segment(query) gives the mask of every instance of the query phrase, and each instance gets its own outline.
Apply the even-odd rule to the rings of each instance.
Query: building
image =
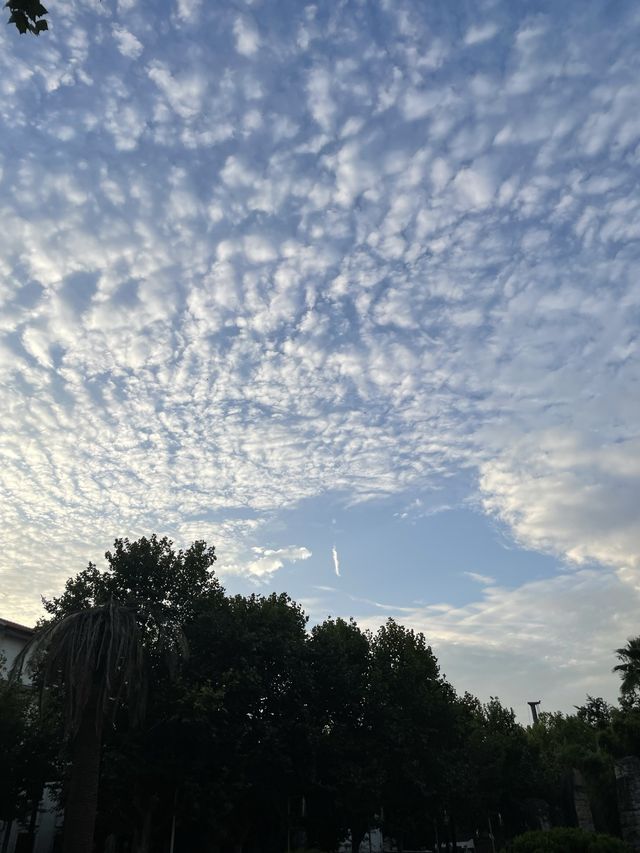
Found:
[[[16,657],[33,635],[34,629],[6,620],[0,618],[0,653],[5,659],[5,664],[8,672],[9,671]]]
[[[7,853],[52,853],[57,849],[56,840],[60,833],[62,817],[57,808],[49,788],[45,786],[42,797],[37,810],[35,836],[33,850],[28,846],[29,838],[27,827],[20,824],[5,825],[0,819],[0,849],[6,849]],[[17,656],[34,634],[35,629],[0,618],[0,655],[6,668],[0,671],[0,676],[6,678]],[[8,847],[4,847],[6,834],[8,834]]]

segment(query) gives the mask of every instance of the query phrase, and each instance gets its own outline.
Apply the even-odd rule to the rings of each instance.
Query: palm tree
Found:
[[[613,671],[621,673],[621,690],[622,694],[627,696],[633,694],[636,690],[640,688],[640,637],[636,637],[628,640],[626,646],[616,650],[616,654],[621,662],[613,668]]]
[[[23,650],[13,667],[14,676],[20,674],[28,658],[41,656],[41,701],[46,686],[57,686],[62,690],[65,731],[69,743],[71,763],[68,787],[66,792],[63,853],[91,853],[97,809],[102,732],[105,721],[114,714],[121,700],[125,700],[130,712],[139,719],[144,713],[145,696],[144,651],[136,606],[122,604],[111,599],[108,603],[75,612],[41,629]]]

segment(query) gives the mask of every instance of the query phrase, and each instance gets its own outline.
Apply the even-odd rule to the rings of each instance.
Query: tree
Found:
[[[613,671],[621,674],[621,693],[623,697],[632,700],[640,687],[640,637],[635,637],[628,640],[626,646],[616,650],[616,655],[621,662],[614,667]]]
[[[114,712],[121,698],[126,698],[129,709],[141,716],[143,707],[143,656],[140,632],[134,609],[112,600],[108,604],[86,609],[69,615],[42,628],[24,648],[14,664],[14,675],[20,674],[29,655],[42,655],[41,682],[43,692],[49,684],[58,687],[63,693],[65,731],[70,743],[71,769],[65,805],[64,853],[86,853],[92,849],[97,803],[102,732],[105,719]]]
[[[313,777],[308,799],[307,826],[311,843],[321,849],[335,849],[351,829],[353,848],[357,849],[360,839],[372,823],[380,807],[376,748],[366,714],[370,671],[370,635],[362,631],[353,620],[329,619],[313,629],[308,643],[307,656],[312,683],[310,709],[313,734]]]
[[[71,760],[65,800],[65,853],[85,853],[90,850],[95,827],[103,729],[107,720],[113,720],[122,699],[132,721],[140,721],[145,711],[148,682],[162,683],[165,672],[172,669],[185,650],[183,627],[190,622],[205,599],[221,595],[220,586],[210,570],[215,558],[214,550],[199,540],[185,551],[175,551],[170,540],[153,536],[135,541],[116,539],[113,551],[105,554],[108,564],[105,572],[92,565],[67,581],[63,595],[43,603],[50,616],[17,661],[17,672],[31,655],[42,658],[38,673],[44,698],[47,686],[62,694],[65,729]]]
[[[49,718],[39,719],[33,689],[19,682],[5,678],[4,663],[0,658],[0,754],[2,758],[2,772],[0,776],[0,819],[5,825],[1,850],[5,853],[10,836],[12,824],[17,820],[26,820],[37,808],[45,783],[55,776],[55,761],[58,745],[55,731]]]
[[[585,704],[581,706],[575,706],[576,710],[576,716],[592,728],[599,731],[603,731],[611,725],[612,717],[613,707],[601,697],[593,697],[587,694]]]
[[[613,719],[613,712],[602,700],[587,697],[586,704],[577,708],[577,713],[572,715],[545,712],[541,713],[537,724],[528,729],[528,739],[537,751],[543,776],[542,792],[548,801],[555,805],[557,815],[560,820],[571,823],[575,820],[573,793],[573,770],[578,769],[584,778],[596,828],[608,832],[617,832],[619,828],[617,816],[615,776],[610,748],[615,738],[606,719]]]
[[[441,809],[447,806],[447,778],[448,756],[455,741],[455,692],[440,673],[438,662],[423,634],[414,632],[389,619],[372,638],[370,687],[367,702],[367,715],[375,743],[381,787],[381,805],[384,809],[384,826],[402,848],[403,842],[422,843],[432,831],[433,820]]]
[[[29,32],[37,36],[43,31],[48,30],[48,23],[44,18],[48,13],[47,9],[37,0],[9,0],[5,3],[5,7],[9,9],[10,13],[9,24],[14,24],[19,32],[22,34]]]
[[[237,596],[208,604],[187,630],[191,654],[183,673],[180,718],[172,739],[179,745],[175,755],[175,778],[179,787],[180,841],[190,849],[203,848],[205,836],[236,849],[253,844],[264,850],[282,850],[294,837],[311,764],[309,725],[309,676],[305,665],[306,619],[301,609],[287,595]]]
[[[522,802],[527,798],[541,795],[543,780],[536,747],[531,743],[524,728],[517,721],[513,709],[506,707],[494,696],[485,703],[466,693],[460,703],[464,766],[466,770],[466,789],[462,793],[468,821],[475,819],[475,826],[487,826],[489,817],[502,822],[507,832],[520,831],[523,827]]]
[[[115,539],[113,551],[105,552],[107,567],[102,571],[93,563],[66,582],[63,595],[43,602],[49,617],[56,619],[82,609],[104,604],[113,599],[121,602],[134,601],[145,604],[139,615],[149,620],[149,624],[140,623],[147,645],[154,643],[153,615],[161,609],[163,623],[184,626],[192,620],[209,596],[218,597],[223,593],[213,571],[213,565],[216,560],[214,547],[201,540],[195,541],[187,550],[174,550],[172,541],[165,537],[159,538],[154,534],[132,542],[127,539]]]

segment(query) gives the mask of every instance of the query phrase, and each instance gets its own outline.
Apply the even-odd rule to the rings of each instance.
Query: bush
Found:
[[[612,836],[589,832],[581,829],[560,827],[545,831],[533,831],[525,833],[514,839],[513,846],[513,853],[630,853],[629,848],[623,841]]]

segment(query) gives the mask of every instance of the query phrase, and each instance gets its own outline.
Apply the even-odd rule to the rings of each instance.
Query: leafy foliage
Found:
[[[600,697],[593,697],[587,694],[585,704],[581,706],[576,706],[576,716],[590,727],[598,731],[604,731],[611,724],[613,708],[610,704]]]
[[[41,4],[39,0],[9,0],[5,4],[5,8],[8,8],[10,12],[9,24],[14,24],[19,32],[22,34],[29,32],[37,36],[42,32],[48,30],[48,24],[44,17],[48,14],[48,10]]]
[[[311,841],[326,849],[333,849],[351,830],[355,837],[362,835],[380,810],[379,759],[370,720],[371,698],[369,691],[371,660],[370,649],[371,637],[351,621],[329,619],[313,628],[308,644],[307,658],[311,676],[311,734],[314,757],[314,775],[310,782],[307,828]]]
[[[208,789],[207,797],[194,796],[187,806],[193,818],[214,832],[222,825],[221,842],[238,844],[255,835],[283,846],[292,799],[299,804],[305,792],[306,775],[311,761],[309,733],[309,680],[305,663],[306,619],[300,608],[286,595],[231,597],[221,606],[215,601],[188,630],[192,653],[186,672],[182,712],[187,719],[181,778],[192,791]],[[217,767],[217,781],[211,786],[211,767]]]
[[[618,826],[613,756],[610,750],[604,747],[612,742],[612,734],[605,721],[611,718],[612,711],[602,699],[587,697],[586,705],[577,708],[576,715],[566,715],[559,713],[542,713],[537,724],[529,730],[529,739],[538,751],[544,783],[542,789],[547,800],[556,803],[561,817],[568,822],[573,818],[573,804],[570,797],[571,775],[574,768],[581,772],[586,784],[596,828],[609,832],[618,832]]]
[[[2,758],[2,772],[0,776],[0,820],[8,822],[25,818],[37,804],[44,784],[57,774],[56,759],[59,747],[55,720],[50,715],[40,718],[33,691],[22,683],[4,678],[4,664],[0,659],[0,754]]]
[[[115,539],[114,550],[105,552],[106,570],[100,570],[92,563],[84,570],[68,580],[62,595],[43,602],[46,611],[52,618],[57,619],[72,612],[106,603],[112,599],[123,603],[136,602],[144,605],[144,612],[149,620],[158,609],[163,609],[165,618],[183,626],[192,619],[209,596],[220,595],[220,586],[211,569],[216,559],[214,546],[207,547],[205,541],[196,541],[187,550],[175,550],[171,541],[167,537],[159,538],[155,534],[132,542],[127,539]],[[141,624],[143,633],[148,626]]]
[[[629,853],[629,847],[619,839],[608,835],[592,833],[576,828],[558,827],[547,832],[535,831],[528,832],[514,839],[513,846],[513,853]]]
[[[409,842],[424,838],[431,821],[429,816],[445,805],[447,754],[454,741],[454,691],[440,673],[438,663],[423,634],[406,629],[390,619],[374,636],[371,643],[370,710],[372,731],[379,756],[381,788],[381,803],[384,807],[385,827],[390,834]]]
[[[479,815],[498,815],[509,835],[524,829],[526,821],[521,804],[528,798],[540,796],[544,790],[545,777],[538,749],[527,731],[517,722],[513,710],[502,705],[495,696],[483,704],[475,697],[467,693],[458,703],[458,722],[462,752],[457,754],[453,769],[457,772],[452,781],[452,800],[457,803],[457,809],[467,826],[473,826]]]
[[[628,699],[634,699],[640,689],[640,637],[636,637],[628,640],[627,645],[616,650],[616,654],[620,661],[612,670],[621,674],[621,692],[623,696]]]

